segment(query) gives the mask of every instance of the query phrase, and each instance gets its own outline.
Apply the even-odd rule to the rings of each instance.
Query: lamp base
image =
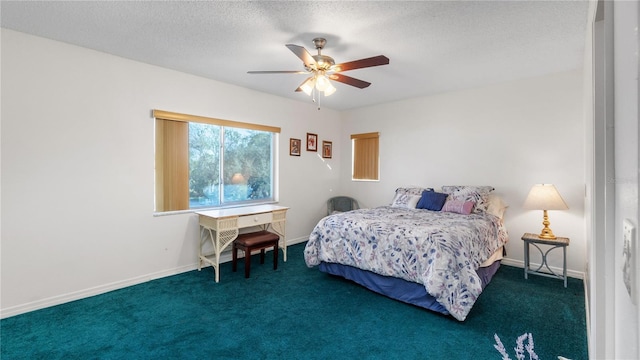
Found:
[[[543,223],[544,227],[541,232],[538,236],[542,239],[550,239],[552,240],[557,238],[549,227],[550,223],[548,219],[548,217],[547,210],[543,210]]]
[[[538,236],[539,238],[544,239],[548,239],[553,240],[557,238],[552,232],[550,228],[544,228],[540,234]]]

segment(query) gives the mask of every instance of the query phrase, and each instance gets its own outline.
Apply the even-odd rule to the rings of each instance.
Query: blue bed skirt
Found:
[[[326,273],[339,276],[355,282],[373,291],[391,298],[447,315],[450,314],[436,299],[426,292],[425,287],[421,284],[410,282],[402,279],[380,275],[369,271],[359,269],[346,265],[331,263],[321,262],[319,266],[319,270]],[[482,288],[484,289],[498,269],[500,265],[500,261],[495,261],[491,266],[478,268],[477,272],[480,277],[482,282]]]

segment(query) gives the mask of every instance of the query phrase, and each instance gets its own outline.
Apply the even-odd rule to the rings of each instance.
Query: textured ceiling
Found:
[[[583,59],[588,1],[369,1],[311,2],[301,1],[255,2],[233,1],[1,1],[1,27],[61,41],[139,61],[313,104],[309,96],[293,92],[307,76],[299,74],[256,75],[246,73],[250,70],[303,70],[302,62],[283,45],[291,43],[303,46],[315,55],[312,38],[325,37],[328,41],[323,53],[332,57],[339,63],[383,54],[391,60],[389,65],[349,71],[343,74],[373,83],[369,88],[359,89],[336,82],[337,93],[322,99],[322,106],[342,110],[419,96],[479,86],[579,68]]]

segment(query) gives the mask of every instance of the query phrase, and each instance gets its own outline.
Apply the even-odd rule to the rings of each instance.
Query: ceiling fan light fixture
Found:
[[[300,87],[300,88],[303,92],[309,96],[310,96],[312,92],[316,82],[316,80],[315,76],[311,76],[313,77],[309,77]]]
[[[327,87],[324,91],[325,98],[326,97],[332,95],[334,92],[335,94],[336,89],[330,82]]]
[[[330,87],[331,85],[329,79],[328,79],[324,73],[325,72],[319,72],[316,77],[316,81],[315,86],[319,91],[325,91],[329,85]]]

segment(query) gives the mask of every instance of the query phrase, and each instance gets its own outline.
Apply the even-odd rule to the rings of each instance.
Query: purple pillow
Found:
[[[460,214],[469,215],[472,211],[475,203],[471,201],[453,200],[448,200],[444,205],[440,211],[447,212],[452,212]]]
[[[486,212],[488,204],[488,195],[495,189],[491,186],[442,186],[442,192],[450,195],[450,199],[457,200],[474,202],[474,206],[473,213],[482,213]]]

